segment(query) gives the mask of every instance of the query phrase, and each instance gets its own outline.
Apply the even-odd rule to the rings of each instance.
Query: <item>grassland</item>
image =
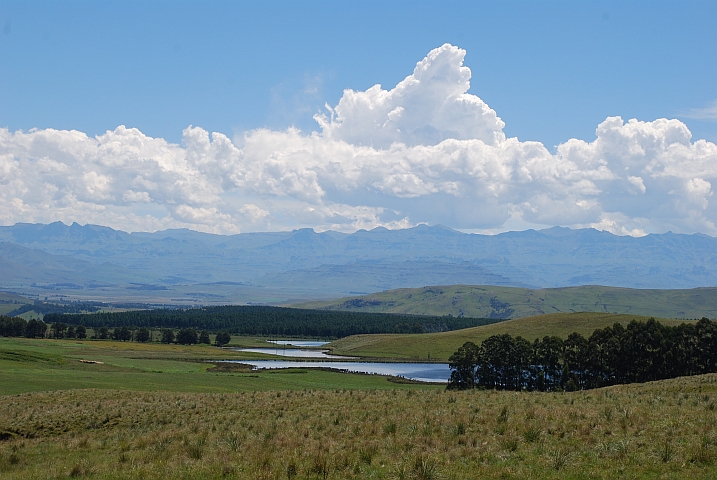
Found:
[[[461,315],[484,318],[518,318],[543,314],[565,312],[590,312],[613,313],[673,318],[683,318],[694,319],[704,317],[717,318],[717,288],[700,288],[684,290],[655,290],[594,286],[586,286],[531,290],[523,288],[487,286],[453,285],[391,290],[358,297],[353,297],[330,301],[308,302],[294,305],[303,308],[343,310],[424,315]]]
[[[708,479],[717,476],[717,414],[717,375],[711,375],[574,393],[548,393],[345,390],[247,392],[216,394],[82,390],[33,393],[0,397],[0,437],[0,476],[9,479],[80,477],[115,479],[128,478],[353,479],[374,478],[397,479],[560,478],[685,478]]]
[[[381,376],[346,374],[308,369],[255,372],[240,368],[215,368],[207,359],[243,359],[249,355],[207,346],[184,346],[122,342],[0,338],[0,478],[29,479],[80,477],[104,479],[145,478],[326,479],[447,479],[510,478],[520,479],[679,478],[711,479],[717,477],[717,374],[570,393],[472,391],[448,392],[441,386],[394,383]],[[556,314],[441,334],[374,336],[380,342],[360,347],[374,355],[397,351],[396,357],[430,345],[436,359],[442,347],[450,356],[452,343],[503,332],[531,337],[546,334],[564,335],[575,330],[588,333],[598,327],[636,317],[599,314]],[[235,338],[233,343],[248,346],[266,345],[263,338]],[[353,336],[335,343],[367,341]],[[412,337],[423,337],[425,343],[409,343]],[[397,345],[397,338],[406,338],[408,343]],[[80,363],[81,359],[104,363]]]
[[[0,315],[5,315],[11,311],[17,309],[18,305],[2,303],[0,303]]]
[[[259,354],[247,354],[205,346],[187,346],[137,343],[131,342],[34,339],[13,339],[0,337],[0,395],[42,391],[91,388],[142,391],[199,392],[228,392],[273,390],[346,388],[350,389],[423,388],[415,385],[397,385],[380,376],[344,374],[313,369],[282,370],[257,372],[237,370],[226,372],[214,372],[208,360],[232,360],[270,358]],[[81,363],[80,359],[103,362],[99,364]],[[249,339],[246,344],[258,344],[261,340]]]
[[[4,315],[16,309],[24,304],[32,303],[32,301],[24,297],[15,294],[4,292],[0,292],[0,315]]]
[[[635,315],[624,315],[582,312],[549,314],[510,320],[489,325],[453,331],[428,334],[403,334],[357,335],[337,340],[327,345],[332,349],[334,354],[382,358],[397,358],[419,360],[447,360],[464,342],[469,341],[479,344],[486,338],[492,335],[507,333],[515,336],[519,335],[531,341],[546,335],[556,335],[566,339],[570,333],[577,332],[587,337],[595,330],[618,322],[625,325],[634,319],[644,321],[648,318]],[[657,319],[668,326],[678,324],[683,320],[665,319]]]

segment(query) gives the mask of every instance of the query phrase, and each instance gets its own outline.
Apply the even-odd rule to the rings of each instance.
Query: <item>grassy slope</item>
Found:
[[[333,342],[329,345],[335,354],[427,360],[430,353],[430,360],[447,360],[466,340],[478,344],[491,335],[506,333],[515,336],[519,335],[531,341],[546,335],[555,335],[565,338],[571,333],[577,332],[587,337],[595,330],[618,322],[625,324],[634,319],[646,321],[648,317],[599,313],[567,313],[549,314],[510,320],[494,324],[455,331],[426,334],[409,334],[359,335],[344,338]],[[683,321],[667,319],[658,319],[665,324],[679,324]]]
[[[20,305],[8,304],[4,304],[0,303],[0,315],[5,315],[11,311],[15,310]]]
[[[24,297],[15,294],[4,292],[0,292],[0,315],[4,315],[11,311],[12,311],[24,304],[32,303],[32,301]]]
[[[474,317],[490,317],[496,311],[495,304],[491,305],[491,299],[507,304],[513,311],[509,318],[517,318],[548,313],[590,311],[691,319],[704,317],[717,318],[717,288],[703,288],[684,290],[642,290],[612,287],[587,286],[532,290],[523,288],[483,286],[453,285],[445,286],[392,290],[359,297],[330,301],[302,303],[295,306],[303,308],[317,308],[426,315],[462,315]]]
[[[184,346],[96,341],[0,339],[0,477],[10,479],[82,477],[109,479],[132,478],[293,478],[346,479],[379,478],[439,478],[450,479],[497,478],[686,478],[709,479],[717,477],[717,374],[571,393],[524,393],[486,391],[448,392],[442,387],[393,384],[381,377],[306,370],[254,373],[211,373],[200,359],[241,358],[239,353],[205,346]],[[541,329],[556,334],[635,318],[593,314],[547,316],[511,321],[471,330],[505,327],[513,334]],[[79,358],[105,361],[104,365],[81,364]],[[447,334],[410,336],[433,340]],[[467,332],[449,332],[466,338]]]
[[[105,341],[81,341],[38,339],[12,339],[0,337],[0,395],[52,390],[97,388],[145,391],[206,392],[228,392],[285,389],[365,388],[377,389],[398,387],[381,376],[342,374],[311,369],[252,372],[212,373],[207,371],[212,365],[202,360],[262,358],[262,355],[241,353],[204,346],[184,346]],[[417,385],[399,385],[398,388],[442,388]],[[80,359],[103,361],[103,365],[80,363]]]
[[[135,478],[342,479],[388,478],[429,479],[604,479],[613,478],[712,479],[717,476],[717,440],[715,406],[717,375],[710,375],[571,393],[460,392],[432,391],[405,392],[364,390],[286,391],[228,394],[206,394],[161,392],[141,393],[111,390],[79,390],[0,396],[0,435],[0,478],[9,479],[87,477],[105,479]]]

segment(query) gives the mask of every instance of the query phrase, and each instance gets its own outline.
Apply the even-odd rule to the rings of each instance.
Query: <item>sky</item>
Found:
[[[405,228],[421,223],[446,225],[463,231],[488,233],[555,226],[592,227],[623,235],[671,232],[717,234],[717,31],[717,2],[674,2],[414,2],[270,2],[0,2],[0,224],[56,221],[100,224],[131,232],[183,228],[223,234],[308,228],[351,232],[361,228]]]

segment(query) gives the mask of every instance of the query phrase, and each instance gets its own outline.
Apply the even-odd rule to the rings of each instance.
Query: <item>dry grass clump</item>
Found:
[[[356,479],[361,478],[412,479],[531,478],[715,478],[717,474],[717,419],[713,411],[717,392],[717,374],[574,393],[551,393],[336,390],[332,391],[298,391],[225,394],[140,393],[105,390],[77,390],[0,397],[0,477],[9,479],[78,477],[108,478]]]

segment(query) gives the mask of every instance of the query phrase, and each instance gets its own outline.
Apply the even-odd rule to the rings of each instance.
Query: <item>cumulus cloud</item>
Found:
[[[505,140],[503,121],[478,97],[467,93],[470,86],[471,70],[463,65],[466,51],[448,44],[429,52],[427,57],[417,64],[413,73],[388,92],[376,84],[363,93],[347,89],[335,109],[327,106],[330,116],[318,115],[314,117],[320,125],[325,138],[345,141],[355,145],[367,145],[379,148],[386,148],[397,142],[411,146],[435,144],[447,138],[464,140],[479,139],[492,146]]]
[[[80,131],[37,130],[12,132],[0,129],[0,223],[55,221],[97,223],[131,231],[183,227],[220,233],[311,227],[347,231],[378,226],[400,228],[422,223],[442,223],[459,229],[495,231],[531,226],[590,226],[632,236],[665,231],[717,233],[717,212],[712,194],[717,175],[717,144],[693,139],[686,125],[677,120],[660,119],[649,122],[609,117],[597,127],[595,141],[568,140],[551,153],[543,144],[504,137],[502,119],[479,98],[469,92],[471,71],[463,64],[465,51],[449,44],[431,51],[403,81],[388,91],[377,85],[363,92],[346,90],[338,104],[315,116],[319,130],[307,134],[293,128],[283,131],[257,129],[234,139],[191,126],[184,130],[182,144],[172,144],[123,126],[92,139]]]

